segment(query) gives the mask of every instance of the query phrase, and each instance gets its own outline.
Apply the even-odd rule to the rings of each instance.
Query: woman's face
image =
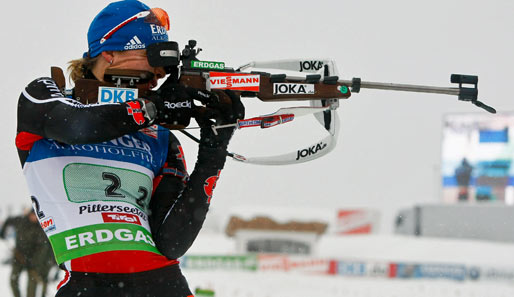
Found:
[[[166,73],[162,67],[153,67],[149,65],[146,54],[146,50],[142,49],[143,50],[131,50],[125,51],[113,52],[113,56],[112,63],[107,69],[125,69],[146,71],[154,73],[154,78],[149,84],[149,90],[157,86],[157,81],[160,79],[165,77]]]

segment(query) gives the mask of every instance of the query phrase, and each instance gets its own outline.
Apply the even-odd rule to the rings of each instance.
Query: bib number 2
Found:
[[[150,190],[152,187],[152,182],[149,176],[136,171],[120,168],[89,164],[73,163],[65,167],[63,171],[65,188],[69,201],[79,203],[94,201],[117,201],[130,203],[142,209],[147,209],[150,198]]]
[[[105,188],[105,193],[106,197],[126,198],[123,194],[116,192],[121,186],[121,181],[120,177],[113,173],[109,172],[102,172],[102,179],[111,181],[111,184]],[[148,195],[148,189],[142,186],[139,186],[138,192],[142,194],[136,199],[136,203],[143,208],[145,205],[145,201]]]

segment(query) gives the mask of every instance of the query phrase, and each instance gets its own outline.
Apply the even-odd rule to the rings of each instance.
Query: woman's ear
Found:
[[[113,51],[104,51],[102,52],[101,53],[102,57],[106,60],[108,64],[112,64],[114,59],[114,56]]]

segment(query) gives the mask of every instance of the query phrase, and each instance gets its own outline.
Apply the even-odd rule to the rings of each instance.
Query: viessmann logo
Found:
[[[141,223],[138,216],[132,214],[116,213],[102,213],[102,217],[105,223],[128,223],[141,225]]]
[[[213,72],[209,72],[209,78],[207,82],[208,86],[212,89],[226,89],[242,91],[247,91],[258,92],[260,87],[260,75],[253,74],[233,73]]]

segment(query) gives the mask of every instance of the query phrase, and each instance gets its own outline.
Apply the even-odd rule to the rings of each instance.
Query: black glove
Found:
[[[210,92],[203,90],[184,86],[174,82],[170,79],[167,79],[159,89],[155,91],[151,91],[147,97],[147,99],[154,103],[157,109],[156,124],[168,124],[166,125],[182,128],[187,127],[193,114],[197,108],[194,104],[193,100],[199,100],[203,102],[207,102],[211,96]]]
[[[201,128],[200,136],[200,147],[217,148],[226,149],[236,127],[218,128],[213,130],[213,126],[237,123],[237,121],[244,118],[245,113],[245,109],[239,97],[233,92],[229,90],[225,90],[224,92],[216,93],[211,93],[218,96],[212,96],[208,102],[205,109],[197,113],[195,118]]]

